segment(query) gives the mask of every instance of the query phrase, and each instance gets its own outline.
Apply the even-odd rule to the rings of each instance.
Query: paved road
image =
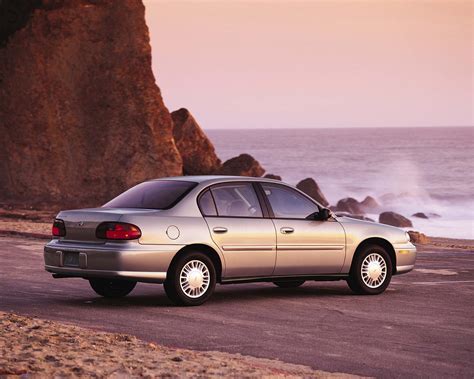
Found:
[[[267,283],[219,286],[210,302],[200,307],[184,308],[171,306],[160,285],[139,284],[129,297],[117,300],[98,298],[90,288],[87,281],[80,279],[54,279],[42,269],[42,241],[8,237],[1,237],[0,266],[0,310],[58,320],[107,331],[133,334],[141,338],[170,346],[207,350],[216,350],[279,359],[288,362],[308,365],[322,370],[388,377],[414,376],[437,377],[474,377],[474,251],[439,251],[420,253],[416,272],[395,278],[387,291],[382,295],[373,297],[353,296],[343,282],[325,283],[309,282],[299,289],[287,290],[277,288]]]

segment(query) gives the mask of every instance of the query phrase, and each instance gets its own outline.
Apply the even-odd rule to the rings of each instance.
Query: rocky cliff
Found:
[[[174,142],[172,117],[165,107],[151,69],[151,52],[143,5],[140,0],[68,0],[18,1],[2,1],[2,8],[9,7],[20,15],[18,24],[8,26],[2,20],[0,54],[0,200],[34,204],[49,202],[70,206],[98,205],[136,183],[150,178],[182,174],[182,160]]]
[[[185,107],[171,113],[174,124],[173,134],[176,145],[181,155],[183,163],[183,172],[187,175],[205,175],[215,173],[221,166],[221,161],[217,156],[213,145],[189,111]]]

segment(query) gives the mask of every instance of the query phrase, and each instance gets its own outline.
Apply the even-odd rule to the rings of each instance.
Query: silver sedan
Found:
[[[160,179],[144,182],[128,190],[99,208],[62,211],[57,215],[52,228],[53,239],[44,248],[45,269],[56,278],[78,277],[87,279],[97,294],[108,297],[120,297],[129,294],[138,282],[163,283],[167,295],[173,302],[183,305],[199,305],[206,301],[213,293],[216,284],[268,281],[282,288],[299,287],[307,280],[346,280],[350,288],[357,294],[380,294],[387,288],[393,275],[405,273],[413,269],[416,257],[416,249],[406,232],[395,227],[344,217],[338,217],[296,188],[275,180],[259,178],[214,176],[189,176]]]

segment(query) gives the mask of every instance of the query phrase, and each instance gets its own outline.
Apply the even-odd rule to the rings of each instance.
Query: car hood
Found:
[[[342,224],[347,234],[355,233],[356,234],[363,238],[378,237],[384,238],[393,243],[400,243],[407,242],[406,231],[400,228],[388,225],[370,221],[356,219],[345,216],[336,216],[337,221]]]

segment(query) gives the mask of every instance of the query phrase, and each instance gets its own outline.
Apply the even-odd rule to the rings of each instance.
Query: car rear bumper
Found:
[[[413,270],[415,264],[417,251],[415,246],[410,242],[400,244],[395,244],[394,246],[396,257],[396,274],[402,274],[407,273]]]
[[[57,278],[75,277],[90,278],[107,278],[126,279],[147,282],[154,282],[161,283],[165,281],[166,277],[166,272],[121,271],[97,270],[92,270],[84,269],[78,270],[74,268],[66,267],[58,267],[45,265],[45,270],[53,274]]]
[[[54,239],[44,247],[44,259],[46,271],[53,273],[57,277],[80,277],[87,278],[91,277],[114,278],[120,278],[146,282],[163,282],[166,278],[166,273],[175,253],[181,249],[182,245],[146,245],[117,243],[95,244],[84,244],[62,243]],[[69,258],[74,255],[73,263]]]

